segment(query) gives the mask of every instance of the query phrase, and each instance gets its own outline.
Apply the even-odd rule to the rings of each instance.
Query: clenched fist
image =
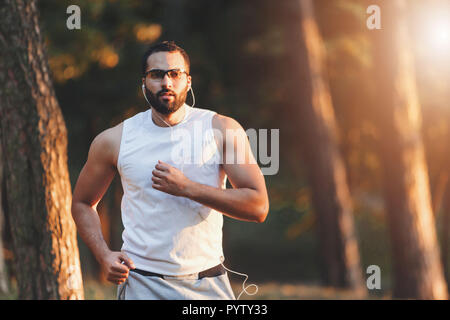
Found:
[[[122,284],[127,278],[129,274],[129,269],[135,269],[134,263],[125,253],[121,252],[115,252],[111,251],[102,259],[101,264],[102,270],[105,274],[107,280],[115,284]]]
[[[158,161],[152,173],[153,188],[166,193],[176,196],[187,196],[187,190],[191,182],[179,169],[161,161]]]

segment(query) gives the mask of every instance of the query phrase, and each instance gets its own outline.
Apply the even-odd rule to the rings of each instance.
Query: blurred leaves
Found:
[[[159,24],[151,24],[147,25],[143,24],[139,24],[134,27],[134,32],[136,36],[136,39],[140,42],[150,42],[150,43],[155,41],[161,36],[162,30],[162,26]]]

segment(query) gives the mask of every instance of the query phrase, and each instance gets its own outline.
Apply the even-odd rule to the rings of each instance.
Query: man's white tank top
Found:
[[[122,250],[133,260],[136,268],[166,275],[182,275],[194,273],[210,268],[222,262],[223,255],[222,242],[222,233],[223,217],[221,213],[187,198],[174,196],[152,188],[152,172],[159,160],[168,163],[182,171],[186,177],[196,182],[224,189],[227,177],[224,172],[219,170],[221,155],[216,143],[212,126],[212,120],[216,112],[204,109],[193,108],[185,104],[181,107],[186,109],[185,117],[181,122],[171,127],[158,127],[152,120],[151,109],[137,114],[123,122],[123,129],[117,165],[124,192],[121,205],[122,219],[124,225]]]

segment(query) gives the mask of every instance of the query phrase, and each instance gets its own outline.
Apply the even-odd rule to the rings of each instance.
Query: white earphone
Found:
[[[146,96],[145,89],[145,84],[142,84],[142,89],[143,95],[148,104],[151,106],[151,105]]]

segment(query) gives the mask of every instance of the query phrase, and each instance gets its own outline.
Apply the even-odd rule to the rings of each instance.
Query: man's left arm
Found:
[[[269,202],[264,177],[258,165],[253,156],[246,133],[237,121],[226,116],[214,115],[213,126],[220,134],[219,143],[223,145],[223,168],[233,188],[229,189],[222,189],[198,183],[187,178],[176,168],[162,162],[158,163],[152,173],[153,187],[158,190],[177,196],[182,196],[203,204],[233,218],[246,221],[263,222],[268,214]]]

